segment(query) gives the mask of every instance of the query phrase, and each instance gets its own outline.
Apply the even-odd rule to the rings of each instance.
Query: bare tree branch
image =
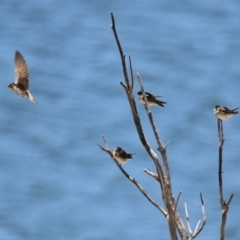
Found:
[[[204,201],[201,193],[200,192],[200,197],[202,209],[202,216],[203,214],[202,220],[199,220],[195,228],[194,232],[189,240],[192,240],[193,239],[201,232],[205,225],[206,221],[206,213],[204,203]],[[202,224],[200,228],[199,226],[201,222],[202,222]]]
[[[219,185],[220,203],[222,211],[222,216],[220,230],[220,239],[223,240],[225,239],[225,230],[227,218],[227,214],[229,209],[229,206],[233,197],[233,194],[231,194],[231,195],[227,203],[226,203],[224,199],[223,192],[222,169],[222,161],[223,163],[222,157],[222,153],[224,142],[225,141],[223,137],[223,125],[222,121],[218,119],[218,127],[219,145],[219,169],[218,173]]]
[[[189,233],[191,234],[189,235],[192,235],[192,231],[190,223],[190,220],[187,208],[187,204],[185,202],[184,206],[185,204],[185,209],[187,224]]]
[[[134,80],[132,67],[131,58],[129,55],[130,72],[131,74],[131,85],[130,92],[132,92],[134,87]]]
[[[161,185],[161,182],[159,180],[159,178],[157,174],[153,172],[148,169],[143,169],[145,173],[146,173],[158,181],[158,183],[159,181]]]
[[[129,88],[130,90],[130,86],[127,70],[125,60],[125,55],[123,53],[121,45],[117,34],[115,25],[115,21],[113,13],[111,13],[112,24],[111,27],[113,31],[116,41],[119,51],[121,59],[123,70],[124,75],[128,90]]]
[[[166,149],[163,144],[160,138],[155,124],[153,118],[151,111],[149,107],[142,81],[139,73],[137,73],[137,75],[139,82],[140,88],[143,94],[145,104],[144,105],[149,118],[150,123],[156,140],[158,144],[158,149],[160,149],[160,152],[162,156],[165,169],[165,173],[164,175],[162,171],[162,167],[161,166],[158,158],[153,160],[156,167],[157,173],[160,177],[163,174],[164,178],[164,181],[162,182],[163,190],[162,194],[164,198],[165,205],[167,209],[169,216],[169,221],[168,221],[171,234],[172,238],[176,231],[176,227],[175,226],[177,225],[180,235],[185,235],[185,239],[187,236],[187,232],[183,230],[182,221],[179,222],[180,218],[180,217],[177,211],[174,211],[175,202],[174,198],[172,194],[171,183],[169,166],[168,165],[168,161],[166,153]],[[176,221],[178,223],[175,225]]]
[[[177,207],[180,197],[182,193],[182,191],[180,191],[176,201],[175,204],[175,209],[177,209]]]
[[[160,210],[166,218],[168,215],[166,211],[159,205],[150,197],[142,186],[138,183],[136,179],[130,176],[122,167],[114,157],[112,152],[109,147],[105,138],[103,136],[104,144],[105,142],[105,147],[102,146],[98,144],[99,147],[104,151],[110,155],[110,156],[114,161],[120,170],[125,176],[125,177],[133,183],[147,199],[150,202],[159,210]]]

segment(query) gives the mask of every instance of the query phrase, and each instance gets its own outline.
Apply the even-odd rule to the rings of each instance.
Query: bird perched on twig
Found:
[[[8,87],[12,90],[18,95],[21,95],[23,98],[24,96],[26,97],[32,102],[36,104],[37,102],[31,94],[28,89],[29,89],[29,75],[28,68],[26,62],[20,52],[16,51],[15,56],[15,83],[8,84]]]
[[[214,113],[217,118],[222,121],[227,120],[233,116],[239,113],[237,112],[239,111],[235,111],[240,108],[238,107],[239,108],[229,109],[226,107],[218,105],[216,105],[214,109]]]
[[[129,153],[125,152],[122,148],[118,147],[116,147],[113,152],[113,155],[116,160],[120,163],[123,164],[127,162],[128,160],[133,159],[132,156],[135,153]]]
[[[146,97],[148,102],[148,105],[151,106],[158,105],[164,107],[163,103],[164,104],[166,104],[166,102],[162,101],[161,101],[155,98],[162,97],[160,96],[155,96],[147,92],[145,92]],[[139,99],[141,103],[145,104],[144,97],[142,91],[139,91],[137,94]]]

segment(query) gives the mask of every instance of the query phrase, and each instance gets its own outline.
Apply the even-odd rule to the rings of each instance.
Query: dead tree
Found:
[[[139,74],[137,72],[137,76],[140,87],[144,95],[145,107],[155,138],[158,147],[157,149],[161,157],[161,160],[158,155],[149,144],[145,136],[139,115],[137,109],[133,93],[134,83],[134,77],[132,68],[131,57],[129,57],[130,78],[129,76],[128,69],[126,65],[126,57],[122,49],[116,29],[114,16],[111,12],[111,18],[112,22],[111,26],[117,45],[120,55],[125,83],[120,83],[126,93],[133,118],[139,138],[142,144],[155,166],[155,172],[148,169],[144,169],[144,172],[155,179],[158,183],[161,196],[163,200],[164,206],[162,206],[152,199],[138,181],[127,173],[114,157],[112,151],[108,146],[106,139],[103,136],[105,146],[98,145],[102,150],[109,154],[112,159],[113,159],[120,170],[140,191],[147,199],[150,202],[160,211],[167,220],[170,234],[172,240],[178,240],[178,235],[184,240],[190,240],[195,238],[202,230],[206,222],[206,215],[203,198],[200,192],[200,198],[202,209],[202,220],[199,220],[195,228],[192,229],[186,203],[185,202],[186,221],[188,226],[185,226],[177,208],[179,199],[181,195],[181,191],[178,195],[176,199],[175,198],[172,191],[170,170],[168,162],[167,151],[167,144],[164,144],[160,137],[160,135],[155,124],[145,93],[143,83]]]

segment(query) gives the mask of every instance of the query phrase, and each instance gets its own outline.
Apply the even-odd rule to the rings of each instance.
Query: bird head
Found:
[[[9,87],[11,89],[13,89],[13,86],[16,84],[13,83],[11,83],[6,86]]]

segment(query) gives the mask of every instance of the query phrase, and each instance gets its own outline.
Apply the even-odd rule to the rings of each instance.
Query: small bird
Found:
[[[34,98],[30,93],[28,89],[29,87],[29,75],[28,68],[26,62],[20,52],[16,51],[15,54],[15,83],[12,83],[8,84],[8,87],[12,90],[18,95],[21,95],[23,98],[24,96],[26,97],[32,102],[36,104],[37,102]]]
[[[235,111],[240,108],[239,107],[234,109],[229,109],[226,107],[218,105],[216,105],[214,109],[214,113],[217,118],[222,121],[227,120],[233,116],[239,113],[237,112],[239,111]]]
[[[122,164],[126,163],[129,159],[133,159],[132,156],[135,153],[129,153],[125,152],[122,148],[118,147],[116,147],[113,152],[113,155],[116,160],[120,163]]]
[[[148,105],[151,106],[158,105],[164,107],[163,103],[164,104],[166,104],[166,102],[162,101],[161,101],[155,98],[162,97],[160,96],[155,96],[147,92],[145,92],[146,97],[148,102]],[[145,104],[144,99],[144,97],[142,91],[139,91],[137,94],[139,99],[141,103]]]

